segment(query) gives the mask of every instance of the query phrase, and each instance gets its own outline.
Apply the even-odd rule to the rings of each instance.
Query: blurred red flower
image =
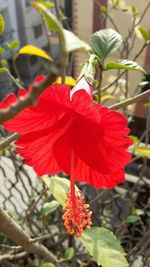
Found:
[[[124,167],[131,159],[130,154],[126,151],[132,143],[131,139],[127,137],[129,130],[127,127],[127,119],[121,113],[109,109],[98,104],[93,103],[92,98],[92,88],[88,83],[84,77],[83,77],[72,90],[66,85],[55,84],[48,87],[39,98],[38,103],[24,110],[14,118],[4,123],[4,127],[9,131],[21,134],[21,136],[16,143],[17,148],[16,151],[25,159],[25,163],[33,167],[39,176],[47,174],[55,174],[62,171],[68,174],[71,173],[72,163],[73,165],[73,176],[76,181],[84,181],[91,184],[96,188],[111,188],[117,184],[123,182],[124,178]],[[7,108],[13,103],[17,101],[17,97],[11,93],[5,100],[0,103],[0,108]],[[19,98],[27,94],[26,90],[22,89],[19,92]],[[45,76],[40,76],[35,79],[37,83],[42,80]],[[32,86],[28,89],[32,91]]]
[[[66,204],[63,217],[64,224],[69,234],[75,234],[76,237],[80,237],[84,229],[90,229],[92,223],[91,218],[92,213],[89,209],[89,205],[85,203],[84,198],[80,191],[75,191],[74,181],[84,181],[91,184],[96,188],[111,188],[124,180],[124,167],[131,159],[130,154],[126,151],[132,143],[131,139],[127,137],[129,130],[127,127],[127,119],[120,113],[109,109],[98,104],[94,104],[92,100],[92,88],[84,77],[83,77],[72,90],[66,85],[61,86],[56,83],[45,90],[39,98],[38,103],[24,110],[14,118],[4,123],[4,127],[9,131],[21,134],[21,136],[15,144],[17,147],[16,152],[22,156],[27,164],[33,167],[39,176],[47,174],[55,174],[62,171],[70,175],[70,190],[66,196]],[[4,101],[0,102],[0,108],[6,108],[18,100],[14,94],[10,94]],[[27,94],[23,88],[19,92],[19,98]],[[41,82],[44,76],[36,77],[36,82]],[[28,89],[32,91],[32,86]]]

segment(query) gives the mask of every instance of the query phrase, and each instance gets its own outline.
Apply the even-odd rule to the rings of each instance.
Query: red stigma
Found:
[[[80,190],[79,190],[75,192],[75,204],[72,197],[71,196],[71,192],[66,193],[66,197],[67,195],[65,202],[66,202],[66,206],[63,208],[64,212],[64,214],[62,217],[62,218],[64,221],[64,226],[66,227],[68,234],[73,235],[74,235],[78,238],[80,237],[83,232],[84,228],[85,229],[89,230],[92,224],[91,219],[92,212],[89,209],[89,205],[85,203],[83,194],[82,194]]]

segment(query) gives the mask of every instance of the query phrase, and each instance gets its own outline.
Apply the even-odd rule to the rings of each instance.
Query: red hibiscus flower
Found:
[[[55,174],[62,171],[70,175],[72,183],[71,196],[74,201],[76,196],[74,191],[73,180],[80,181],[84,181],[91,184],[96,188],[111,188],[117,184],[123,182],[124,178],[124,166],[132,159],[127,151],[132,142],[127,136],[129,132],[127,125],[127,119],[121,113],[109,109],[98,104],[93,103],[92,98],[92,88],[88,83],[84,77],[83,77],[72,90],[66,85],[62,85],[54,84],[46,89],[39,98],[38,103],[34,106],[27,108],[14,118],[4,123],[4,127],[9,131],[21,134],[21,136],[16,143],[17,148],[16,151],[25,159],[25,163],[33,167],[39,176],[47,174]],[[0,108],[6,108],[18,100],[14,94],[10,94],[4,101],[0,103]],[[19,92],[19,97],[23,96],[28,93],[22,88]],[[42,80],[45,76],[41,76],[36,79],[37,83]],[[31,86],[28,90],[32,90]]]

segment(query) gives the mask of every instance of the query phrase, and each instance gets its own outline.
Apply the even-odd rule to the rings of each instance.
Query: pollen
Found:
[[[78,238],[82,235],[84,229],[85,229],[89,230],[92,224],[91,217],[92,213],[89,209],[89,205],[85,203],[84,197],[80,190],[78,190],[75,194],[75,201],[72,197],[70,191],[66,193],[66,205],[63,209],[64,213],[62,217],[62,218],[64,221],[64,226],[66,227],[68,234],[73,235]]]

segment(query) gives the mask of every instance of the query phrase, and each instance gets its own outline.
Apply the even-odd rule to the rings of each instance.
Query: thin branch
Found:
[[[148,97],[149,95],[150,97],[150,89],[148,90],[147,91],[140,94],[132,98],[128,98],[128,99],[119,103],[117,103],[109,107],[111,109],[117,109],[125,107],[134,103],[140,100]]]
[[[17,80],[13,77],[9,71],[8,69],[7,72],[7,73],[9,77],[12,81],[15,86],[19,89],[23,88],[22,87],[21,84],[19,84]]]
[[[29,234],[28,236],[23,229],[1,208],[0,209],[0,231],[14,242],[23,248],[27,252],[35,254],[42,258],[44,258],[45,261],[50,261],[55,262],[56,266],[60,266],[58,261],[56,257],[44,246],[41,244],[31,243]]]
[[[123,70],[122,74],[121,72],[119,76],[117,76],[117,78],[111,83],[102,88],[101,87],[101,92],[105,91],[106,90],[115,84],[127,71],[126,69],[124,72]],[[149,43],[145,43],[140,50],[135,56],[133,59],[134,62],[140,55],[148,44]]]
[[[136,24],[135,27],[137,27],[142,21],[145,16],[145,15],[150,7],[150,0],[147,5],[146,7],[145,5],[145,8],[140,18]]]
[[[106,16],[110,21],[114,27],[115,30],[119,33],[120,33],[120,31],[112,17],[110,15],[110,11],[107,12],[106,10]],[[94,0],[94,2],[98,5],[99,5],[100,8],[104,5],[97,0]]]
[[[16,141],[20,136],[21,135],[17,133],[13,133],[13,134],[4,139],[1,143],[0,141],[0,150],[6,147],[11,143],[14,141]]]
[[[19,252],[21,253],[13,254],[8,254],[10,253],[2,255],[0,257],[0,264],[2,261],[9,260],[16,260],[24,257],[28,255],[28,253],[26,252]]]
[[[57,68],[53,66],[51,69],[50,73],[46,76],[44,80],[39,83],[34,83],[30,92],[23,97],[20,98],[16,103],[12,104],[9,108],[0,110],[0,124],[7,120],[11,119],[21,112],[24,109],[34,104],[35,104],[38,99],[39,96],[43,93],[45,89],[57,79],[58,75],[58,70]]]
[[[54,0],[54,6],[56,14],[57,19],[61,22],[62,22],[61,16],[60,15],[60,11],[59,4],[58,0]]]
[[[31,243],[41,242],[48,239],[52,239],[52,238],[60,235],[62,236],[66,236],[67,234],[67,232],[59,232],[57,233],[51,234],[47,234],[43,235],[33,238],[32,238],[28,241]],[[22,246],[11,246],[3,244],[0,244],[0,248],[3,248],[16,251],[17,252],[23,249]]]

